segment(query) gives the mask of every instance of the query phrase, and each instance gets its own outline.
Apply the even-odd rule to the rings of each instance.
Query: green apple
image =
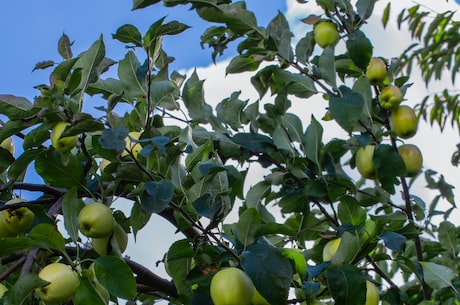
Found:
[[[65,137],[61,137],[62,134],[66,128],[70,124],[66,122],[57,122],[59,123],[55,124],[52,130],[51,135],[51,141],[54,148],[59,151],[64,152],[70,151],[76,144],[78,140],[78,136],[77,135]]]
[[[254,293],[252,301],[252,305],[270,305],[266,299],[259,293],[257,289],[254,288]]]
[[[366,75],[369,80],[370,80],[371,84],[382,84],[386,78],[387,74],[387,68],[385,63],[381,58],[375,57],[371,57],[370,61],[366,70]]]
[[[122,153],[121,156],[123,157],[129,155],[129,151],[131,151],[135,159],[137,159],[139,151],[141,151],[142,147],[140,143],[131,141],[131,138],[135,140],[139,140],[141,133],[136,131],[134,131],[128,133],[128,137],[125,138],[125,149]]]
[[[108,206],[100,202],[94,202],[84,206],[79,213],[78,217],[79,225],[80,230],[82,234],[88,237],[95,238],[101,238],[109,236],[112,234],[114,221],[113,217],[112,212]]]
[[[325,21],[324,21],[317,23],[314,28],[314,39],[317,44],[322,48],[324,48],[330,45],[333,45],[339,40],[340,36],[335,25],[333,23]]]
[[[406,139],[413,137],[416,133],[418,128],[418,121],[414,110],[410,107],[406,105],[403,105],[398,107],[392,111],[389,119],[391,130],[394,131],[397,136],[401,138]]]
[[[4,295],[8,290],[8,289],[4,284],[0,283],[0,299],[2,299]]]
[[[106,159],[102,159],[99,166],[99,167],[101,174],[110,163],[110,161]]]
[[[379,292],[379,291],[375,284],[367,280],[366,281],[366,298],[365,305],[378,305],[380,299]]]
[[[254,286],[251,279],[249,277],[244,271],[235,267],[228,267],[217,272],[212,278],[210,286],[210,294],[214,305],[250,305],[254,294]]]
[[[399,87],[398,87],[394,85],[389,85],[385,87],[384,87],[380,93],[379,101],[382,108],[387,110],[391,110],[397,108],[403,100],[403,96],[402,92]]]
[[[5,237],[13,237],[17,235],[17,234],[13,232],[8,229],[8,225],[6,222],[5,217],[3,212],[4,211],[0,212],[0,238]]]
[[[15,235],[23,233],[26,229],[30,227],[34,221],[35,216],[33,212],[29,208],[25,207],[22,207],[14,209],[7,209],[2,211],[4,221],[4,225],[7,230],[15,234]],[[6,202],[5,205],[9,205],[22,202],[26,202],[26,200],[17,198],[18,199],[12,199]]]
[[[68,265],[61,263],[51,263],[43,268],[39,273],[38,276],[49,283],[48,285],[42,287],[36,288],[35,292],[42,301],[48,304],[60,304],[68,300],[75,294],[76,290],[80,283],[78,274]]]
[[[14,143],[11,137],[9,137],[5,139],[0,143],[0,147],[9,151],[11,155],[14,155]]]
[[[406,171],[406,176],[411,177],[415,176],[421,171],[423,164],[423,158],[422,154],[420,150],[416,145],[410,144],[404,144],[398,147],[398,152],[402,159],[405,165]]]
[[[341,237],[334,239],[326,243],[323,249],[323,253],[322,254],[324,263],[332,260],[332,258],[335,254],[336,253],[341,241]]]
[[[112,234],[101,238],[92,238],[91,240],[93,249],[101,256],[111,254],[107,252],[109,244],[111,245],[112,251],[122,253],[126,250],[128,242],[128,236],[127,234],[118,222],[114,221]],[[117,249],[112,249],[115,247]]]
[[[355,162],[357,168],[360,174],[365,178],[371,179],[375,178],[377,174],[377,170],[374,164],[373,159],[375,149],[375,145],[369,144],[364,147],[360,147],[356,153],[356,157]]]

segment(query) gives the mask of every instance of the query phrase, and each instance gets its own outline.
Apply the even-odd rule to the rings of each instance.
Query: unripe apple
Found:
[[[377,170],[374,164],[373,159],[375,149],[375,145],[369,144],[364,147],[360,147],[356,153],[356,157],[355,162],[357,168],[360,174],[365,178],[371,179],[375,178],[377,174]]]
[[[385,62],[380,58],[376,57],[372,57],[369,63],[366,71],[366,75],[372,84],[382,84],[386,78],[387,74],[387,68]]]
[[[5,139],[0,143],[0,147],[9,151],[11,155],[14,155],[14,143],[11,137],[9,137]]]
[[[5,217],[3,212],[1,212],[0,215],[0,238],[5,237],[13,237],[17,235],[17,234],[13,232],[8,229],[8,225],[6,222]]]
[[[68,265],[61,263],[51,263],[43,268],[39,273],[38,276],[49,283],[48,285],[34,289],[36,293],[42,301],[48,304],[60,304],[68,300],[75,294],[76,290],[80,283],[78,274]]]
[[[418,126],[418,121],[415,113],[413,109],[407,105],[403,105],[398,107],[392,111],[389,119],[391,130],[394,131],[397,136],[401,138],[406,139],[413,137],[416,134]]]
[[[318,45],[322,48],[324,48],[330,45],[333,45],[339,40],[340,36],[335,25],[331,22],[323,21],[315,25],[314,30],[314,39]]]
[[[82,234],[88,237],[95,238],[100,238],[110,236],[112,232],[113,228],[114,219],[113,218],[112,212],[109,207],[104,204],[100,202],[94,202],[84,206],[79,213],[78,217],[79,225],[80,230]]]
[[[339,238],[333,239],[326,243],[323,249],[323,261],[326,262],[331,261],[333,256],[334,256],[340,244],[341,240],[340,236]]]
[[[415,176],[421,171],[423,164],[423,157],[421,152],[417,146],[412,144],[404,144],[398,147],[398,151],[405,165],[406,169],[406,176],[411,177]]]
[[[4,225],[7,230],[11,232],[15,235],[23,233],[26,229],[30,227],[34,221],[35,216],[33,212],[29,208],[25,207],[20,207],[20,208],[8,210],[8,209],[2,211],[3,216],[4,220]],[[12,199],[6,202],[5,205],[9,205],[21,202],[25,202],[27,200],[16,198],[18,199]]]
[[[64,152],[70,151],[76,144],[78,140],[78,136],[77,135],[65,137],[60,138],[65,129],[70,124],[66,122],[58,122],[53,128],[51,134],[51,141],[54,148],[59,151]]]
[[[139,151],[143,150],[142,149],[142,145],[141,144],[137,142],[133,142],[131,139],[139,140],[141,133],[136,131],[134,131],[128,133],[128,137],[125,138],[125,150],[122,152],[121,156],[123,157],[129,155],[129,151],[131,151],[135,159],[137,159]]]
[[[110,163],[110,161],[106,159],[102,159],[99,166],[99,167],[101,174]]]
[[[210,294],[214,305],[250,305],[254,294],[254,286],[251,279],[249,277],[244,271],[235,267],[228,267],[217,272],[212,278],[210,286]]]
[[[379,291],[375,284],[367,280],[366,281],[366,298],[365,305],[378,305],[380,299],[379,292]]]
[[[385,87],[384,87],[380,93],[379,101],[382,108],[388,110],[394,109],[398,107],[402,101],[403,100],[403,96],[402,92],[399,87],[398,87],[394,85],[390,85]]]
[[[266,299],[259,293],[257,289],[254,288],[254,293],[252,301],[252,305],[270,305]]]
[[[118,222],[114,221],[112,234],[101,238],[91,238],[93,249],[101,256],[107,255],[108,248],[109,242],[113,248],[115,246],[119,249],[112,249],[120,252],[120,254],[126,250],[128,242],[128,236],[127,234]]]

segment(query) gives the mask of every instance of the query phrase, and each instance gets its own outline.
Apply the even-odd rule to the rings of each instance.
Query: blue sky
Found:
[[[74,43],[73,52],[77,54],[87,49],[102,33],[106,46],[107,56],[115,60],[122,59],[126,51],[122,44],[112,39],[112,35],[118,27],[124,24],[132,24],[138,27],[142,33],[146,31],[151,24],[162,17],[167,16],[167,21],[178,20],[193,27],[177,37],[171,36],[166,38],[164,44],[167,53],[176,58],[174,69],[188,69],[192,67],[209,65],[212,61],[210,49],[202,49],[198,40],[208,24],[201,21],[194,11],[190,11],[188,6],[177,6],[173,8],[166,8],[160,3],[141,10],[132,11],[132,1],[112,0],[94,1],[90,0],[74,1],[59,1],[55,0],[41,1],[33,1],[17,0],[15,1],[3,1],[0,5],[0,38],[2,45],[0,56],[0,94],[12,94],[32,99],[39,92],[32,87],[42,83],[47,83],[50,70],[31,72],[36,63],[45,60],[61,61],[57,51],[57,42],[62,33],[66,33]],[[259,24],[264,26],[280,11],[286,11],[286,1],[280,0],[248,0],[247,4],[248,8],[255,11]]]

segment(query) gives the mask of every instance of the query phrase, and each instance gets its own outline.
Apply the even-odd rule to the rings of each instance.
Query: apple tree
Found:
[[[433,48],[410,46],[404,54],[394,54],[391,60],[374,53],[372,38],[361,28],[373,14],[376,0],[340,1],[316,0],[323,13],[312,15],[305,9],[305,36],[295,38],[287,19],[280,11],[267,25],[261,25],[243,1],[217,0],[162,0],[166,7],[187,6],[209,25],[201,36],[201,46],[211,48],[213,60],[236,47],[236,54],[226,66],[226,74],[252,73],[250,80],[260,98],[244,101],[238,89],[218,103],[207,102],[204,93],[205,82],[195,70],[188,75],[169,70],[173,59],[162,46],[163,38],[185,32],[190,26],[169,17],[154,20],[145,33],[130,23],[114,29],[113,38],[128,50],[122,59],[106,58],[104,39],[100,37],[84,52],[74,56],[69,36],[63,35],[57,43],[62,62],[44,61],[37,64],[36,69],[50,69],[49,83],[37,85],[37,96],[32,99],[5,93],[0,95],[0,111],[4,119],[0,128],[1,155],[0,274],[0,301],[4,304],[153,304],[160,301],[176,304],[232,305],[237,304],[348,304],[458,304],[460,287],[458,251],[459,229],[449,218],[455,206],[453,187],[433,170],[423,167],[423,153],[409,139],[416,134],[420,116],[443,124],[449,115],[458,123],[458,96],[435,96],[434,106],[424,102],[415,111],[403,97],[410,88],[413,67],[420,66],[427,82],[447,68],[451,70],[453,80],[458,70],[458,24],[450,13],[441,14],[431,21],[415,7],[400,13],[398,23],[408,23],[414,37]],[[170,244],[162,262],[170,278],[164,278],[123,254],[128,246],[126,236],[139,234],[155,213],[174,225],[178,238]],[[416,194],[413,184],[424,177],[429,188],[440,191],[436,198],[424,198]],[[344,136],[325,138],[324,125],[334,121]],[[154,9],[160,0],[134,0],[133,9]],[[111,203],[122,198],[130,205],[129,213],[116,209]],[[308,109],[311,102],[323,105],[320,117]],[[105,104],[89,112],[87,105],[98,98]],[[441,62],[435,58],[445,43],[449,46]],[[251,171],[264,170],[257,181],[249,180]],[[22,190],[34,194],[32,201],[19,198]],[[391,11],[388,4],[383,21],[386,25]],[[451,206],[446,211],[440,208],[441,200]],[[19,153],[10,140],[23,147]],[[215,277],[223,269],[230,275]]]

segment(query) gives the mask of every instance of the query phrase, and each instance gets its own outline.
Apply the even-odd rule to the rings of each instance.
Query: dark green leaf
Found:
[[[143,71],[141,71],[141,66],[139,61],[133,51],[129,51],[123,59],[119,61],[118,72],[118,76],[121,82],[124,89],[124,93],[133,98],[140,96],[147,96],[147,88],[146,73]]]
[[[41,146],[44,142],[50,138],[50,133],[49,131],[52,127],[52,125],[50,124],[43,123],[36,128],[31,130],[25,135],[23,144],[23,148],[25,149],[36,148]]]
[[[30,101],[25,98],[12,95],[4,94],[0,94],[0,113],[5,115],[9,117],[9,119],[14,120],[21,119],[29,115],[29,111],[32,109],[33,105]]]
[[[3,238],[0,238],[1,243],[0,252],[0,256],[4,256],[21,250],[28,250],[29,248],[36,247],[42,247],[42,244],[40,243],[25,237],[7,237]]]
[[[102,286],[103,286],[112,294],[121,298],[128,300],[132,299],[136,294],[136,281],[130,268],[126,263],[126,262],[119,258],[114,256],[101,256],[96,259],[94,263],[94,268],[96,277]]]
[[[141,34],[137,28],[133,25],[129,24],[125,24],[117,29],[116,33],[112,35],[113,38],[118,40],[124,43],[131,43],[136,46],[141,47],[142,45],[142,38]]]
[[[63,34],[60,38],[58,42],[58,51],[61,56],[64,60],[68,60],[72,58],[73,57],[71,48],[72,44],[70,41],[70,38],[65,34]]]
[[[8,182],[12,183],[16,182],[25,172],[30,163],[41,154],[45,152],[44,150],[40,149],[29,149],[31,150],[27,150],[22,154],[12,163],[10,168],[8,171],[8,178],[11,180]]]
[[[329,269],[326,274],[326,276],[330,292],[334,299],[336,304],[361,305],[365,303],[366,289],[365,279],[357,267],[350,265],[345,265],[336,269]]]
[[[312,32],[308,32],[306,36],[300,39],[296,46],[295,53],[297,60],[301,63],[305,65],[309,62],[309,59],[313,53],[315,41],[313,32],[311,31]]]
[[[387,191],[392,194],[395,192],[394,187],[395,185],[399,184],[398,176],[401,176],[405,174],[405,166],[403,161],[399,154],[395,150],[392,146],[384,144],[377,146],[374,152],[374,163],[377,169],[378,177],[381,183],[383,188]]]
[[[148,213],[143,209],[141,204],[137,202],[135,202],[132,208],[130,218],[130,222],[133,232],[133,233],[136,238],[137,233],[147,224],[151,216],[151,213]]]
[[[161,180],[160,182],[152,181],[145,183],[143,187],[144,191],[141,197],[141,202],[142,206],[147,212],[152,213],[158,213],[164,210],[168,205],[174,194],[174,187],[170,180]]]
[[[317,92],[313,80],[309,77],[303,74],[297,73],[297,74],[284,70],[275,70],[275,76],[274,80],[275,80],[277,86],[281,89],[287,88],[287,92],[296,96],[300,98],[309,98]]]
[[[330,46],[324,49],[318,61],[318,68],[320,72],[321,78],[323,79],[330,85],[335,89],[337,88],[336,77],[337,73],[336,72],[335,60],[334,55],[334,47]]]
[[[74,297],[75,305],[84,305],[88,304],[95,305],[105,305],[106,303],[98,292],[95,287],[92,283],[91,280],[84,276],[80,278],[80,283],[77,289]]]
[[[260,228],[261,222],[260,216],[255,208],[249,208],[242,213],[239,218],[238,222],[236,226],[237,238],[240,242],[245,248],[250,245],[252,245],[258,236],[258,232]]]
[[[322,140],[323,133],[323,129],[320,123],[316,119],[312,114],[310,124],[307,128],[304,135],[303,148],[305,154],[307,158],[313,162],[321,169],[319,157],[320,151],[323,145]]]
[[[71,188],[66,194],[63,199],[62,204],[62,210],[64,218],[64,225],[67,232],[73,241],[77,242],[79,238],[79,231],[78,214],[81,209],[84,205],[83,201],[80,199],[78,197],[76,188]]]
[[[244,120],[243,109],[247,104],[249,100],[243,101],[238,99],[239,95],[240,95],[241,91],[233,92],[230,97],[223,100],[218,104],[216,108],[217,118],[226,124],[228,124],[232,129],[237,130],[242,127],[242,124]]]
[[[364,71],[365,71],[372,55],[373,46],[369,39],[365,35],[362,31],[358,30],[351,33],[346,43],[348,54],[349,56],[356,65]]]
[[[243,269],[250,277],[259,293],[271,304],[276,305],[282,305],[286,304],[288,294],[293,272],[290,264],[287,258],[283,256],[282,252],[277,248],[268,243],[266,240],[261,238],[256,243],[252,245],[245,251],[242,254],[241,264]]]
[[[35,65],[33,70],[31,71],[39,70],[43,70],[49,67],[50,67],[54,66],[55,62],[51,60],[46,60],[48,61],[43,61],[39,62]]]
[[[34,291],[35,288],[43,286],[47,284],[47,282],[39,278],[36,273],[26,273],[21,275],[13,286],[9,290],[5,301],[4,302],[5,305],[15,305],[24,304],[30,298],[30,294]]]
[[[344,224],[349,223],[355,226],[362,225],[366,219],[366,211],[360,207],[359,203],[354,197],[348,196],[344,196],[340,198],[340,203],[338,209],[338,214],[340,221]]]
[[[360,94],[353,92],[348,88],[342,85],[339,90],[343,93],[340,97],[334,96],[330,98],[329,107],[330,112],[332,116],[341,127],[347,132],[351,133],[356,125],[361,115],[364,104],[363,98]]]
[[[406,242],[406,238],[402,235],[395,232],[388,231],[380,235],[378,235],[378,238],[384,241],[385,245],[390,249],[397,252],[403,252],[405,248]]]
[[[267,33],[274,41],[277,48],[278,54],[285,60],[289,62],[293,61],[294,55],[291,45],[291,39],[293,35],[289,28],[289,24],[284,15],[280,12],[278,12],[277,16],[271,21],[267,27]]]
[[[233,74],[245,72],[250,71],[256,71],[259,66],[261,62],[258,60],[256,60],[252,57],[245,55],[241,55],[233,58],[232,59],[226,68],[226,74]]]
[[[126,144],[125,139],[128,135],[129,131],[123,126],[122,127],[121,125],[114,128],[104,130],[101,137],[100,136],[99,141],[102,146],[102,148],[109,149],[114,149],[119,153],[123,152],[125,149]]]
[[[133,0],[133,5],[132,10],[134,10],[144,8],[148,6],[152,5],[161,1],[162,0]]]
[[[273,151],[274,147],[272,139],[266,135],[249,133],[239,133],[232,136],[232,141],[240,145],[249,151],[255,153],[267,153]]]
[[[358,13],[362,20],[367,19],[371,16],[374,9],[375,1],[373,0],[358,0],[356,4],[357,10]]]

